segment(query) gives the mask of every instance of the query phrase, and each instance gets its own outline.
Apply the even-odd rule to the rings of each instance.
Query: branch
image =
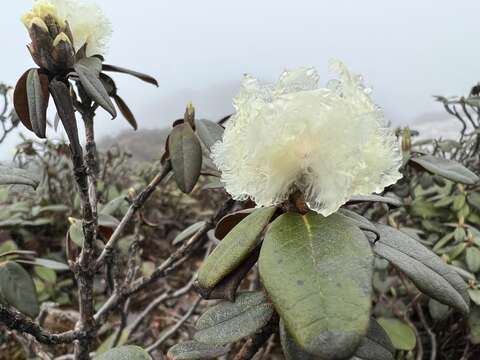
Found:
[[[140,278],[130,286],[125,289],[122,289],[112,294],[108,300],[104,304],[99,311],[95,314],[94,318],[97,323],[102,323],[110,311],[116,307],[132,295],[144,289],[157,280],[164,277],[174,270],[186,260],[191,254],[190,250],[196,245],[213,226],[213,220],[210,220],[194,235],[156,268],[154,272],[148,277]]]
[[[128,334],[133,334],[138,328],[146,317],[162,303],[168,300],[174,299],[184,295],[189,292],[193,285],[196,278],[195,274],[188,283],[183,287],[175,291],[174,292],[170,291],[163,293],[150,303],[142,312],[133,322],[128,328],[129,330]]]
[[[112,252],[115,245],[118,240],[123,234],[125,228],[131,220],[135,214],[145,203],[152,194],[161,181],[167,176],[171,169],[171,165],[168,161],[161,170],[150,183],[134,200],[130,206],[128,210],[106,244],[103,250],[99,256],[96,262],[96,269],[102,266],[108,254]]]
[[[94,114],[94,108],[87,107],[79,109],[85,123],[86,145],[85,147],[86,151],[85,161],[77,154],[73,156],[75,177],[80,191],[80,197],[83,219],[83,223],[84,243],[80,254],[73,266],[73,270],[78,286],[79,307],[80,319],[76,326],[79,330],[84,331],[88,336],[75,342],[75,360],[90,360],[90,353],[96,331],[95,322],[93,316],[95,311],[94,306],[93,286],[95,271],[94,243],[97,236],[97,200],[96,177],[96,149],[94,137],[94,126],[93,122]]]
[[[155,342],[147,348],[146,349],[147,353],[151,353],[157,348],[166,340],[171,336],[190,318],[202,299],[202,297],[198,295],[196,299],[186,314],[171,328],[167,331]]]
[[[1,304],[0,305],[0,321],[6,325],[11,330],[15,330],[25,334],[31,335],[39,342],[47,345],[68,344],[85,337],[85,333],[78,331],[69,331],[58,334],[51,334],[39,325],[28,318],[16,310],[10,309]]]

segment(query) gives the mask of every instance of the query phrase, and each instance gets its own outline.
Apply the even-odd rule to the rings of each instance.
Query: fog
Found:
[[[336,58],[345,62],[353,71],[363,74],[367,84],[374,88],[373,96],[394,124],[408,124],[432,112],[442,113],[442,107],[433,101],[432,94],[465,94],[471,85],[480,79],[480,50],[478,46],[480,1],[423,1],[405,0],[400,2],[382,1],[323,1],[303,0],[289,1],[259,0],[225,1],[165,1],[139,0],[133,1],[104,0],[98,1],[113,24],[114,32],[106,58],[107,62],[147,72],[159,79],[159,89],[119,74],[115,76],[121,94],[137,115],[140,127],[148,128],[165,126],[182,114],[184,105],[192,100],[200,117],[217,118],[231,111],[231,100],[237,91],[242,73],[250,73],[265,80],[275,80],[283,69],[306,65],[316,66],[325,81],[331,77],[328,67],[329,59]],[[32,2],[27,0],[3,1],[0,30],[3,36],[1,56],[0,81],[13,85],[18,77],[33,64],[25,46],[28,41],[27,33],[18,17],[31,7]],[[120,118],[112,122],[101,112],[96,125],[98,135],[115,134],[129,126]],[[17,137],[0,146],[1,159],[11,153]]]

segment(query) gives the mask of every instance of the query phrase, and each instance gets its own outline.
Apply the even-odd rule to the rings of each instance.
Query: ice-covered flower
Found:
[[[30,32],[32,37],[32,26],[45,30],[44,36],[50,35],[53,48],[60,42],[71,42],[75,51],[79,51],[82,47],[86,46],[86,56],[99,55],[104,54],[107,43],[111,35],[111,24],[99,7],[92,3],[86,3],[80,0],[37,0],[34,4],[32,10],[22,16],[22,21]],[[43,46],[48,47],[44,40]]]
[[[222,173],[222,180],[232,197],[239,200],[250,198],[259,206],[279,204],[287,199],[292,192],[302,191],[309,208],[325,216],[334,212],[353,195],[364,195],[382,191],[385,187],[397,181],[401,176],[398,170],[402,163],[396,138],[386,124],[382,110],[374,104],[370,96],[370,90],[364,86],[360,76],[350,73],[340,61],[332,62],[332,68],[341,75],[339,80],[331,80],[325,89],[319,86],[319,76],[314,68],[301,68],[283,73],[276,84],[262,84],[256,79],[247,75],[243,79],[239,95],[234,100],[235,114],[227,124],[222,141],[215,143],[212,152],[213,161]]]

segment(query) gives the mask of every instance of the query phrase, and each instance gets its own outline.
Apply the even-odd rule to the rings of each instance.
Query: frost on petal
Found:
[[[369,89],[365,88],[360,77],[350,73],[342,63],[334,63],[341,78],[327,88],[319,88],[318,75],[313,68],[302,68],[284,73],[276,84],[264,85],[250,75],[244,78],[239,95],[234,100],[236,113],[227,124],[223,139],[213,147],[212,156],[213,160],[222,173],[222,179],[228,192],[236,199],[243,200],[251,197],[260,207],[281,203],[294,191],[302,190],[310,208],[326,216],[334,212],[353,195],[362,195],[380,191],[400,178],[399,168],[401,161],[395,136],[386,126],[382,111],[371,101]]]

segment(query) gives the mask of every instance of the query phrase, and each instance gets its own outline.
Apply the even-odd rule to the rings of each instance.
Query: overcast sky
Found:
[[[137,115],[140,127],[163,127],[183,113],[184,104],[192,100],[200,117],[217,118],[231,110],[231,99],[236,93],[243,73],[250,73],[265,80],[275,80],[283,69],[306,65],[316,66],[324,80],[329,80],[328,59],[337,58],[345,62],[351,69],[364,75],[367,83],[373,87],[376,102],[383,107],[394,124],[408,124],[422,114],[442,110],[432,99],[431,94],[464,94],[474,82],[480,80],[480,26],[479,22],[480,2],[468,0],[457,1],[435,0],[369,1],[259,0],[224,1],[202,0],[137,0],[133,1],[97,0],[113,23],[114,32],[107,57],[107,62],[148,72],[160,81],[159,89],[121,75],[115,76],[120,93],[128,102]],[[3,0],[0,29],[2,35],[0,81],[12,84],[32,63],[25,46],[28,36],[18,17],[33,4],[30,0]],[[98,134],[113,134],[128,127],[121,118],[112,123],[103,113],[97,121]],[[11,151],[13,140],[0,148],[2,154]]]

